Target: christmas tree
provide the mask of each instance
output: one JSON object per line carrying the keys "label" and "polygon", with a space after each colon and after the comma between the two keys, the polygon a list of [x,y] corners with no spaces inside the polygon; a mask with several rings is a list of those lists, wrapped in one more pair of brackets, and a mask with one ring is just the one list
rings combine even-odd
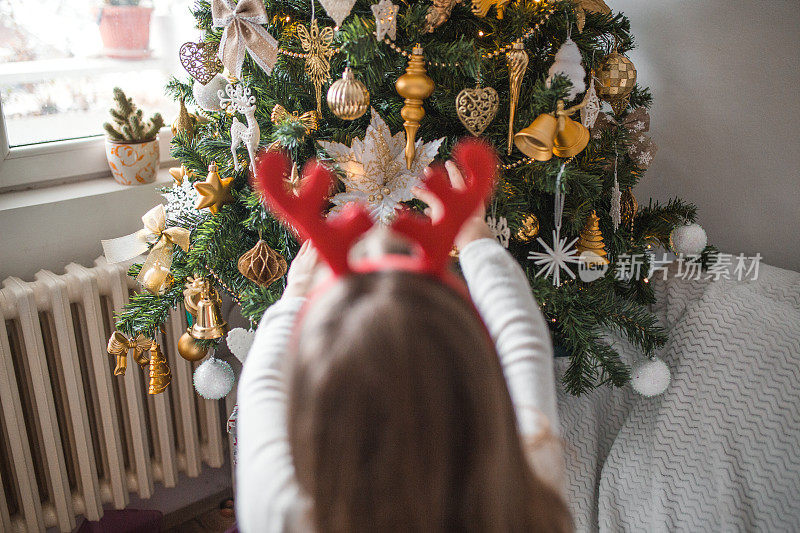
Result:
{"label": "christmas tree", "polygon": [[[193,9],[204,42],[185,44],[180,57],[194,78],[173,79],[167,88],[176,100],[200,107],[198,120],[183,120],[173,140],[172,154],[183,166],[173,170],[177,183],[167,191],[166,226],[191,230],[189,250],[171,246],[170,283],[134,296],[118,318],[117,328],[129,336],[154,335],[171,309],[184,300],[185,283],[203,279],[231,297],[254,325],[283,292],[286,269],[300,246],[291,233],[266,211],[250,182],[251,159],[258,149],[285,149],[300,168],[311,157],[328,162],[341,178],[331,197],[332,212],[350,201],[366,202],[377,221],[390,221],[398,205],[421,206],[409,193],[423,168],[435,159],[445,160],[458,139],[473,133],[491,143],[500,155],[499,181],[488,210],[493,228],[528,274],[531,289],[551,327],[554,343],[572,359],[563,381],[577,395],[602,384],[624,385],[630,371],[603,337],[610,330],[622,335],[649,356],[667,337],[646,307],[655,300],[645,276],[622,281],[614,275],[617,258],[643,253],[653,245],[666,244],[674,226],[695,219],[695,207],[678,200],[637,209],[633,191],[655,151],[646,134],[651,94],[635,83],[635,69],[624,54],[634,47],[628,20],[599,1],[477,0],[452,1],[286,0],[201,0]],[[606,274],[590,284],[577,277],[571,246],[594,212],[610,266]],[[530,252],[546,254],[558,247],[569,259],[557,278],[528,258]],[[220,339],[193,339],[200,352]],[[287,179],[287,187],[298,187],[302,179],[295,171]],[[603,112],[597,95],[612,106]],[[140,264],[129,273],[140,276]]]}

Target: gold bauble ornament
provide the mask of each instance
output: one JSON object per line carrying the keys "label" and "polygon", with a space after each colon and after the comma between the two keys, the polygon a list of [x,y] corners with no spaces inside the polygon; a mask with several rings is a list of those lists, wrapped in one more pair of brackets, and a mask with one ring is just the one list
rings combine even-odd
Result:
{"label": "gold bauble ornament", "polygon": [[515,234],[516,239],[522,242],[528,242],[539,234],[539,222],[537,216],[530,214],[525,216],[520,226]]}
{"label": "gold bauble ornament", "polygon": [[233,203],[234,199],[230,192],[233,177],[222,179],[221,180],[216,163],[212,162],[208,168],[209,172],[205,181],[194,183],[194,187],[197,191],[199,195],[198,204],[195,206],[197,210],[208,207],[211,214],[217,214],[220,208],[226,204]]}
{"label": "gold bauble ornament", "polygon": [[510,95],[510,107],[508,133],[508,139],[507,154],[510,155],[513,149],[514,131],[514,124],[516,109],[520,94],[523,78],[529,62],[529,57],[525,49],[523,42],[520,40],[513,43],[513,47],[506,55],[506,61],[509,75]]}
{"label": "gold bauble ornament", "polygon": [[350,67],[346,67],[341,78],[332,84],[328,90],[327,95],[327,103],[332,113],[343,120],[354,120],[364,115],[369,108],[370,96],[366,86],[359,80],[358,80]]}
{"label": "gold bauble ornament", "polygon": [[173,281],[173,277],[169,269],[164,266],[160,261],[156,260],[147,270],[138,276],[141,282],[141,286],[151,293],[157,295],[164,294],[172,285]]}
{"label": "gold bauble ornament", "polygon": [[179,339],[177,345],[179,355],[188,361],[192,362],[201,360],[208,354],[208,348],[199,345],[196,339],[190,334],[190,330],[188,329]]}
{"label": "gold bauble ornament", "polygon": [[587,219],[575,247],[579,256],[585,252],[590,252],[597,257],[590,256],[591,262],[608,264],[607,254],[602,234],[599,225],[599,218],[593,210]]}
{"label": "gold bauble ornament", "polygon": [[628,105],[629,97],[635,86],[637,77],[636,68],[630,60],[614,49],[602,62],[596,74],[598,85],[597,90],[600,97],[611,104],[612,108],[616,114],[621,113]]}
{"label": "gold bauble ornament", "polygon": [[247,251],[239,258],[237,266],[240,273],[246,278],[263,287],[267,287],[285,275],[288,269],[286,261],[279,253],[269,247],[267,243],[263,240],[259,240],[254,247]]}
{"label": "gold bauble ornament", "polygon": [[456,110],[458,118],[470,133],[474,136],[478,136],[482,134],[494,118],[497,112],[499,105],[499,97],[497,91],[491,87],[482,88],[479,84],[476,88],[463,89],[457,96],[455,102]]}
{"label": "gold bauble ornament", "polygon": [[422,47],[418,43],[414,48],[404,74],[397,79],[395,86],[399,95],[405,98],[404,105],[401,111],[401,116],[405,120],[404,125],[406,136],[405,156],[407,167],[410,171],[415,155],[415,145],[416,135],[421,121],[425,115],[425,111],[423,107],[423,100],[429,97],[433,92],[435,85],[432,79],[427,75]]}

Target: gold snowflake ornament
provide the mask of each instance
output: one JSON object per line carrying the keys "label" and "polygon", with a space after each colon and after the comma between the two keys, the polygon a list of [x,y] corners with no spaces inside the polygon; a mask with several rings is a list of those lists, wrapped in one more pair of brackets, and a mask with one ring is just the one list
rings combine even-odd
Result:
{"label": "gold snowflake ornament", "polygon": [[356,202],[365,204],[374,219],[384,224],[389,224],[396,214],[399,203],[413,199],[411,188],[420,184],[420,176],[437,154],[443,138],[427,143],[417,139],[415,156],[410,169],[406,169],[405,154],[405,132],[401,131],[393,135],[384,121],[376,111],[372,108],[371,121],[363,140],[356,138],[350,147],[339,143],[320,141],[319,143],[345,174],[342,179],[346,190],[333,196],[330,201],[335,205],[331,212],[339,212],[347,203]]}

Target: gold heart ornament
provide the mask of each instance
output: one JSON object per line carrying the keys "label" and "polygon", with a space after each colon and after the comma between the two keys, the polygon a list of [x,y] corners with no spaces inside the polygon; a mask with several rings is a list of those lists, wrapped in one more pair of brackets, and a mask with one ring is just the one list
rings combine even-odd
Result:
{"label": "gold heart ornament", "polygon": [[472,135],[477,136],[481,135],[494,118],[498,110],[499,104],[499,99],[497,91],[493,88],[489,87],[477,87],[463,90],[457,95],[455,102],[457,114],[461,122]]}
{"label": "gold heart ornament", "polygon": [[208,84],[214,77],[219,72],[223,70],[222,64],[216,54],[215,46],[211,43],[201,42],[202,43],[186,42],[179,48],[179,58],[182,65],[193,78],[203,85]]}

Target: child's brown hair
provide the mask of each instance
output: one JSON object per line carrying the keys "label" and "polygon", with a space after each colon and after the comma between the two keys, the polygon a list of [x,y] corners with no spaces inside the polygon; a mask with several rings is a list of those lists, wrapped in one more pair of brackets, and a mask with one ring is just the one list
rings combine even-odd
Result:
{"label": "child's brown hair", "polygon": [[570,517],[563,500],[535,476],[525,458],[512,403],[494,345],[469,301],[437,280],[406,272],[379,272],[347,277],[319,296],[305,315],[290,348],[288,420],[291,450],[300,486],[312,500],[311,521],[318,533],[486,531],[490,532],[571,531]]}

